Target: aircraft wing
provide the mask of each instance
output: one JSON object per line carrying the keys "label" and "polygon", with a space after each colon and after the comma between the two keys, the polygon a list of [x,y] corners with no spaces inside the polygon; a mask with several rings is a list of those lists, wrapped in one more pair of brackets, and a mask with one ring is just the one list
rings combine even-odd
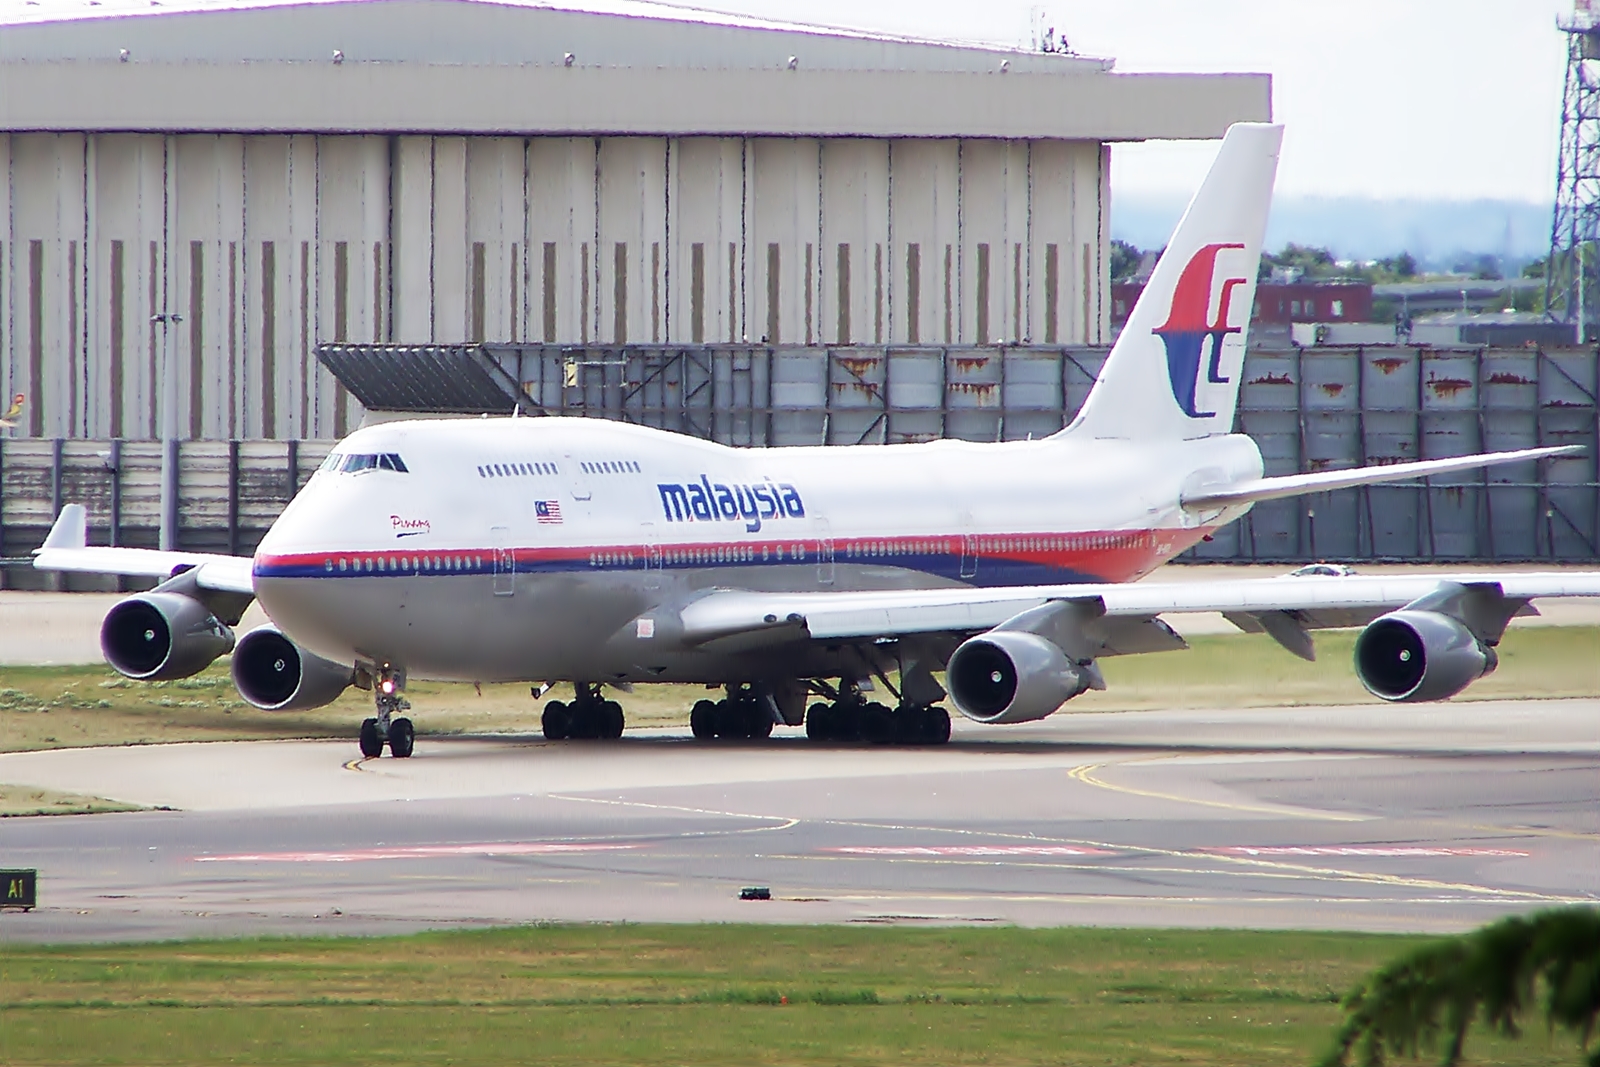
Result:
{"label": "aircraft wing", "polygon": [[803,629],[814,639],[875,639],[923,633],[973,633],[993,628],[1023,612],[1052,602],[1075,601],[1088,605],[1095,616],[1149,620],[1168,613],[1222,612],[1244,630],[1263,629],[1277,637],[1276,623],[1286,618],[1302,629],[1358,625],[1450,585],[1493,587],[1509,602],[1548,597],[1600,597],[1600,571],[1483,574],[1305,576],[1165,583],[1149,582],[863,592],[760,593],[730,590],[715,592],[687,605],[680,615],[686,639],[693,643],[762,632]]}
{"label": "aircraft wing", "polygon": [[190,552],[87,545],[87,515],[82,504],[67,504],[62,509],[43,546],[34,553],[34,567],[43,570],[127,575],[167,579],[184,570],[194,569],[197,585],[203,589],[253,596],[252,560],[248,557]]}

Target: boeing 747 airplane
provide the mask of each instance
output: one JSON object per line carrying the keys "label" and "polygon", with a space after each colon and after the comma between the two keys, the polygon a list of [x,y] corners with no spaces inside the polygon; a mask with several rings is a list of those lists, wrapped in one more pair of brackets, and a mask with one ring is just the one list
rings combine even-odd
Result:
{"label": "boeing 747 airplane", "polygon": [[[43,569],[161,577],[155,590],[125,598],[106,615],[100,639],[108,662],[132,679],[184,678],[232,651],[232,677],[244,699],[266,711],[323,706],[353,685],[372,692],[376,710],[359,732],[364,755],[410,756],[414,737],[404,693],[408,678],[573,684],[574,699],[546,703],[543,730],[551,739],[619,737],[624,711],[604,690],[644,682],[697,682],[724,690],[691,710],[695,737],[760,737],[785,724],[819,739],[941,743],[951,730],[944,704],[983,724],[1037,721],[1102,681],[1100,658],[1185,648],[1162,613],[1212,610],[1310,660],[1315,628],[1361,625],[1354,668],[1371,693],[1393,702],[1445,699],[1493,669],[1505,624],[1538,597],[1600,594],[1600,573],[1321,577],[1132,583],[1264,500],[1549,457],[1572,449],[1552,447],[1268,478],[1255,442],[1231,431],[1282,128],[1243,124],[1232,127],[1080,412],[1060,433],[1031,441],[740,449],[624,423],[554,417],[394,422],[360,429],[341,442],[249,557],[86,546],[84,508],[67,505],[34,562]],[[253,598],[272,621],[235,639],[232,630]]]}

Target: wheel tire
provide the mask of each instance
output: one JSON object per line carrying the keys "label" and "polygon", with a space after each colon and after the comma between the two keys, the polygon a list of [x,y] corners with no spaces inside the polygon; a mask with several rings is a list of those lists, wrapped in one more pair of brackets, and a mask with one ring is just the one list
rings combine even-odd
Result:
{"label": "wheel tire", "polygon": [[870,743],[879,745],[892,743],[896,736],[895,723],[893,713],[887,706],[877,702],[873,702],[862,707],[860,715],[860,731],[862,739]]}
{"label": "wheel tire", "polygon": [[936,706],[927,709],[924,715],[924,743],[932,745],[942,745],[948,743],[951,735],[951,717],[946,709]]}
{"label": "wheel tire", "polygon": [[414,748],[414,730],[412,722],[407,718],[398,718],[391,721],[388,738],[391,755],[395,758],[408,758],[412,755]]}
{"label": "wheel tire", "polygon": [[749,718],[749,729],[748,736],[753,739],[765,739],[770,738],[775,724],[769,715],[758,704],[753,706],[752,713]]}
{"label": "wheel tire", "polygon": [[863,723],[864,705],[856,703],[834,703],[829,715],[832,731],[832,740],[843,742],[856,742],[863,738]]}
{"label": "wheel tire", "polygon": [[607,701],[602,705],[600,717],[603,728],[599,735],[606,739],[615,740],[622,736],[625,726],[625,716],[621,705],[615,701]]}
{"label": "wheel tire", "polygon": [[816,702],[808,708],[805,720],[806,733],[809,740],[817,742],[833,741],[831,706],[822,702]]}
{"label": "wheel tire", "polygon": [[359,746],[363,756],[367,758],[377,758],[381,756],[384,745],[384,739],[378,729],[377,718],[368,718],[362,724],[359,737]]}
{"label": "wheel tire", "polygon": [[567,705],[560,701],[551,701],[546,704],[541,721],[543,733],[546,739],[554,741],[567,740],[571,735],[572,717]]}
{"label": "wheel tire", "polygon": [[578,703],[570,706],[569,712],[571,719],[569,737],[578,740],[592,740],[598,738],[601,734],[600,728],[601,724],[598,705],[590,703]]}
{"label": "wheel tire", "polygon": [[715,737],[719,739],[732,739],[740,736],[740,724],[737,716],[729,701],[725,699],[715,703],[712,720]]}
{"label": "wheel tire", "polygon": [[713,740],[716,736],[716,704],[708,699],[701,699],[693,705],[690,715],[690,726],[693,736],[698,740]]}

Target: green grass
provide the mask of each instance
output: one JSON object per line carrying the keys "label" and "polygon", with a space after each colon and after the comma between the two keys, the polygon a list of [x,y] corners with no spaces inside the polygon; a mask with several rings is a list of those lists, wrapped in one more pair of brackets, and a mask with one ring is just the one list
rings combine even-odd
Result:
{"label": "green grass", "polygon": [[[1337,998],[1371,968],[1420,943],[1418,938],[1304,932],[855,928],[715,926],[554,926],[366,940],[262,940],[67,947],[8,945],[0,956],[0,1063],[23,1064],[499,1064],[512,1062],[714,1064],[1305,1064],[1327,1047],[1339,1016]],[[1467,1047],[1479,1060],[1513,1063],[1576,1062],[1570,1047],[1539,1032],[1512,1043],[1478,1032]]]}
{"label": "green grass", "polygon": [[[307,712],[263,713],[248,706],[232,688],[226,658],[193,678],[157,683],[133,682],[104,667],[0,667],[0,751],[209,740],[353,737],[360,720],[370,713],[370,694],[352,688],[328,707]],[[1208,635],[1194,638],[1189,651],[1109,658],[1101,661],[1109,689],[1082,695],[1066,707],[1073,712],[1166,708],[1242,707],[1375,702],[1354,677],[1350,663],[1355,631],[1329,631],[1318,636],[1318,662],[1305,664],[1262,635]],[[1500,648],[1501,667],[1456,699],[1600,696],[1600,627],[1531,627],[1510,630]],[[531,699],[526,684],[484,685],[480,694],[472,685],[416,682],[407,690],[419,732],[425,734],[538,733],[542,703]],[[686,725],[689,707],[707,691],[698,685],[640,685],[633,694],[619,694],[632,726]],[[564,686],[549,693],[551,699],[571,696]]]}

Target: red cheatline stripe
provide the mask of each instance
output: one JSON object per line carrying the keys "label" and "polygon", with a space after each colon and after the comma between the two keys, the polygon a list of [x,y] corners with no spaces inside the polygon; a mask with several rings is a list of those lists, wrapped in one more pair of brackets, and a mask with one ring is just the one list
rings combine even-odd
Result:
{"label": "red cheatline stripe", "polygon": [[501,856],[534,855],[623,850],[641,847],[635,844],[536,842],[506,842],[473,844],[388,847],[342,851],[321,851],[253,853],[192,857],[197,862],[274,862],[297,863],[342,862],[463,856]]}
{"label": "red cheatline stripe", "polygon": [[854,855],[893,856],[984,857],[991,856],[1081,856],[1114,855],[1112,851],[1084,846],[1065,845],[966,845],[962,846],[846,846],[825,848],[821,851]]}
{"label": "red cheatline stripe", "polygon": [[1530,856],[1528,851],[1506,849],[1471,847],[1400,846],[1277,846],[1267,847],[1232,846],[1203,849],[1201,851],[1219,854],[1252,856],[1351,857],[1401,858],[1414,857],[1492,857],[1521,858]]}

